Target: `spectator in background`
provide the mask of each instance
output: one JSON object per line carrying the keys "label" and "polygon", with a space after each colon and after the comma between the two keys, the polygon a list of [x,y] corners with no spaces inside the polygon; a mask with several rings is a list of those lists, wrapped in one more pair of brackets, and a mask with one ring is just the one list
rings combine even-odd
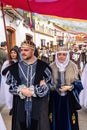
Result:
{"label": "spectator in background", "polygon": [[49,58],[47,54],[42,54],[41,56],[41,60],[47,63],[48,65],[49,63]]}
{"label": "spectator in background", "polygon": [[6,41],[3,42],[2,41],[0,45],[3,50],[7,53],[8,53]]}
{"label": "spectator in background", "polygon": [[70,52],[70,60],[72,60],[77,66],[79,70],[79,74],[81,75],[84,65],[82,58],[82,55],[80,49],[79,51],[79,47],[76,43],[75,45],[74,43],[73,48]]}
{"label": "spectator in background", "polygon": [[83,65],[83,69],[81,70],[83,70],[86,63],[86,47],[83,46],[85,45],[81,45],[79,46],[81,53],[82,61]]}
{"label": "spectator in background", "polygon": [[1,83],[1,69],[2,65],[4,62],[4,60],[5,62],[7,58],[7,54],[6,47],[7,49],[6,45],[6,42],[1,42],[0,47],[0,85]]}
{"label": "spectator in background", "polygon": [[38,48],[36,48],[34,54],[38,59],[39,54],[38,53]]}

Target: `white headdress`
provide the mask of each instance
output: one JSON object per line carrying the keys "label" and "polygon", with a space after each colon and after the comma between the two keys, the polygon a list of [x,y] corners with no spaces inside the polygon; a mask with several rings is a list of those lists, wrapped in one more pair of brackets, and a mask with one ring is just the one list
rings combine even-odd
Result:
{"label": "white headdress", "polygon": [[[55,60],[56,65],[59,69],[59,71],[65,71],[65,69],[69,62],[70,61],[70,57],[68,48],[65,46],[61,46],[60,48],[59,46],[57,53],[56,51]],[[62,64],[58,59],[58,53],[66,53],[67,55],[65,60]]]}

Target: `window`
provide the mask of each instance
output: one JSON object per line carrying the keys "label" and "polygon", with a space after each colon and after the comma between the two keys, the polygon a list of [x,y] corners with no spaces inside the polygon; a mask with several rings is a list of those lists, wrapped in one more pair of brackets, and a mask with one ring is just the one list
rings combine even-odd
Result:
{"label": "window", "polygon": [[32,41],[32,36],[28,35],[26,35],[26,40]]}
{"label": "window", "polygon": [[8,46],[10,50],[14,45],[15,47],[16,41],[16,36],[15,38],[16,32],[17,31],[13,28],[9,26],[6,27],[7,34]]}
{"label": "window", "polygon": [[47,46],[46,45],[46,40],[45,39],[41,39],[41,47]]}

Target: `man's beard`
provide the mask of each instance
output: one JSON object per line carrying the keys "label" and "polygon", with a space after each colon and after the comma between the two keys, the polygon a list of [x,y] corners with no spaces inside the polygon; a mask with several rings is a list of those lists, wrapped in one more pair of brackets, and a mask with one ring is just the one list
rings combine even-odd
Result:
{"label": "man's beard", "polygon": [[32,56],[30,57],[24,57],[23,59],[27,61],[28,60],[30,60]]}

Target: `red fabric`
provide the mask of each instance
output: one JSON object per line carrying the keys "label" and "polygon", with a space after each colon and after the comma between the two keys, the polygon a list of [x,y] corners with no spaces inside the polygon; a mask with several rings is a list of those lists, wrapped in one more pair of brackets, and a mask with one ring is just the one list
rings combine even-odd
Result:
{"label": "red fabric", "polygon": [[[9,5],[11,5],[16,8],[20,8],[28,11],[35,12],[41,14],[53,15],[66,18],[71,18],[82,19],[87,20],[87,0],[53,0],[53,2],[37,2],[34,0],[0,0],[0,1]],[[42,0],[38,0],[40,1]]]}

